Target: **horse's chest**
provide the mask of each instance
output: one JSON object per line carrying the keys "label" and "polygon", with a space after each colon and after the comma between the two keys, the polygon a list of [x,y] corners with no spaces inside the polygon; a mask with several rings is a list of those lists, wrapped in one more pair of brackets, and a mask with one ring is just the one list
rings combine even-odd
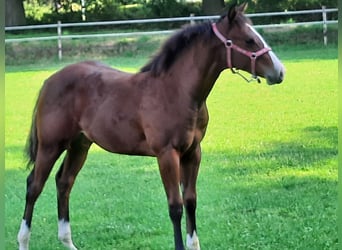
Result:
{"label": "horse's chest", "polygon": [[155,153],[165,147],[171,147],[175,148],[181,152],[185,151],[192,146],[196,138],[196,126],[197,114],[186,115],[181,110],[173,112],[163,112],[152,114],[147,115],[143,120],[143,126],[146,137],[147,142]]}

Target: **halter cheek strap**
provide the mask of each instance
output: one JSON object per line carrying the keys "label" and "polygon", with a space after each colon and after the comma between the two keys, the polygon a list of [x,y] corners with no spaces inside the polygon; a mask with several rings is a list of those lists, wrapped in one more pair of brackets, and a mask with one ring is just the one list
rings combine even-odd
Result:
{"label": "halter cheek strap", "polygon": [[[272,50],[268,47],[265,47],[256,52],[252,52],[239,47],[232,42],[232,40],[227,39],[219,32],[217,28],[216,23],[212,23],[212,27],[215,34],[224,44],[226,48],[227,52],[227,65],[231,70],[234,74],[238,74],[242,77],[248,82],[255,80],[257,80],[260,84],[260,80],[256,74],[256,59],[260,56]],[[234,68],[232,64],[232,58],[231,53],[232,55],[232,49],[250,58],[251,60],[251,68],[252,78],[249,80],[245,77],[239,73],[239,71]]]}

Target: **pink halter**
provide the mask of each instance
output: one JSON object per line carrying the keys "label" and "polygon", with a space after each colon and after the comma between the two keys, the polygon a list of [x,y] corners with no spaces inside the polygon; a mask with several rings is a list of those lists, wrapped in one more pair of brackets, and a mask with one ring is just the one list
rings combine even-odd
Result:
{"label": "pink halter", "polygon": [[[217,28],[216,23],[212,23],[212,27],[215,34],[224,44],[227,50],[227,64],[228,68],[230,68],[233,73],[236,73],[243,77],[247,82],[249,82],[253,80],[257,80],[260,84],[260,80],[256,74],[255,66],[256,62],[256,59],[260,56],[272,50],[271,49],[270,47],[265,47],[256,52],[247,51],[247,50],[241,48],[233,43],[232,40],[227,39],[219,32]],[[238,72],[232,65],[231,52],[232,48],[233,49],[246,56],[250,58],[251,60],[251,67],[252,79],[249,80]]]}

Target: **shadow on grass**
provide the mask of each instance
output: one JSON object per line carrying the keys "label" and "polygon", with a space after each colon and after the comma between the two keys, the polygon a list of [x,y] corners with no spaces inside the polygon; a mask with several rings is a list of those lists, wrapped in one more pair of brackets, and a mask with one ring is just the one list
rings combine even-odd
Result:
{"label": "shadow on grass", "polygon": [[304,169],[308,170],[316,167],[316,165],[324,165],[325,162],[332,160],[337,160],[338,148],[338,140],[337,135],[338,131],[337,127],[307,127],[301,131],[301,134],[297,141],[283,142],[279,141],[265,142],[264,148],[258,151],[246,152],[230,152],[229,150],[222,152],[216,152],[204,153],[202,165],[206,164],[206,162],[213,162],[222,172],[222,174],[244,175],[248,172],[267,173],[283,168]]}
{"label": "shadow on grass", "polygon": [[[233,249],[337,249],[336,219],[337,179],[337,127],[308,127],[302,130],[297,141],[287,142],[271,142],[266,144],[265,149],[259,152],[220,152],[204,153],[198,183],[198,228],[203,249],[225,249],[229,245]],[[140,247],[148,249],[172,249],[172,228],[168,216],[166,200],[155,159],[148,157],[121,156],[100,151],[94,151],[89,154],[88,161],[79,175],[71,196],[71,215],[73,224],[74,240],[78,245],[87,249],[111,248],[116,249],[136,249]],[[33,223],[34,227],[32,242],[32,246],[42,247],[52,245],[54,249],[61,249],[56,239],[56,197],[54,175],[58,169],[56,165],[36,206]],[[6,246],[10,249],[16,248],[16,236],[24,203],[26,177],[30,171],[22,170],[6,170],[6,238]],[[5,149],[14,152],[21,149],[15,147]],[[43,237],[37,237],[43,233],[47,235]]]}
{"label": "shadow on grass", "polygon": [[199,230],[208,233],[210,239],[202,239],[202,246],[210,249],[214,242],[215,249],[224,249],[228,244],[233,249],[338,249],[337,230],[337,131],[337,127],[307,127],[301,131],[298,140],[289,142],[271,142],[266,144],[263,150],[245,153],[233,152],[217,152],[204,154],[198,185],[199,202]]}

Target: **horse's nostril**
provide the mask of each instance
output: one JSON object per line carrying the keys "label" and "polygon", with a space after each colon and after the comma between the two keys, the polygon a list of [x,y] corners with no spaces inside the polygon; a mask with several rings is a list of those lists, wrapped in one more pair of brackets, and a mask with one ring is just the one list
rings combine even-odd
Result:
{"label": "horse's nostril", "polygon": [[283,70],[282,72],[281,70],[279,77],[282,81],[284,77],[284,75]]}

